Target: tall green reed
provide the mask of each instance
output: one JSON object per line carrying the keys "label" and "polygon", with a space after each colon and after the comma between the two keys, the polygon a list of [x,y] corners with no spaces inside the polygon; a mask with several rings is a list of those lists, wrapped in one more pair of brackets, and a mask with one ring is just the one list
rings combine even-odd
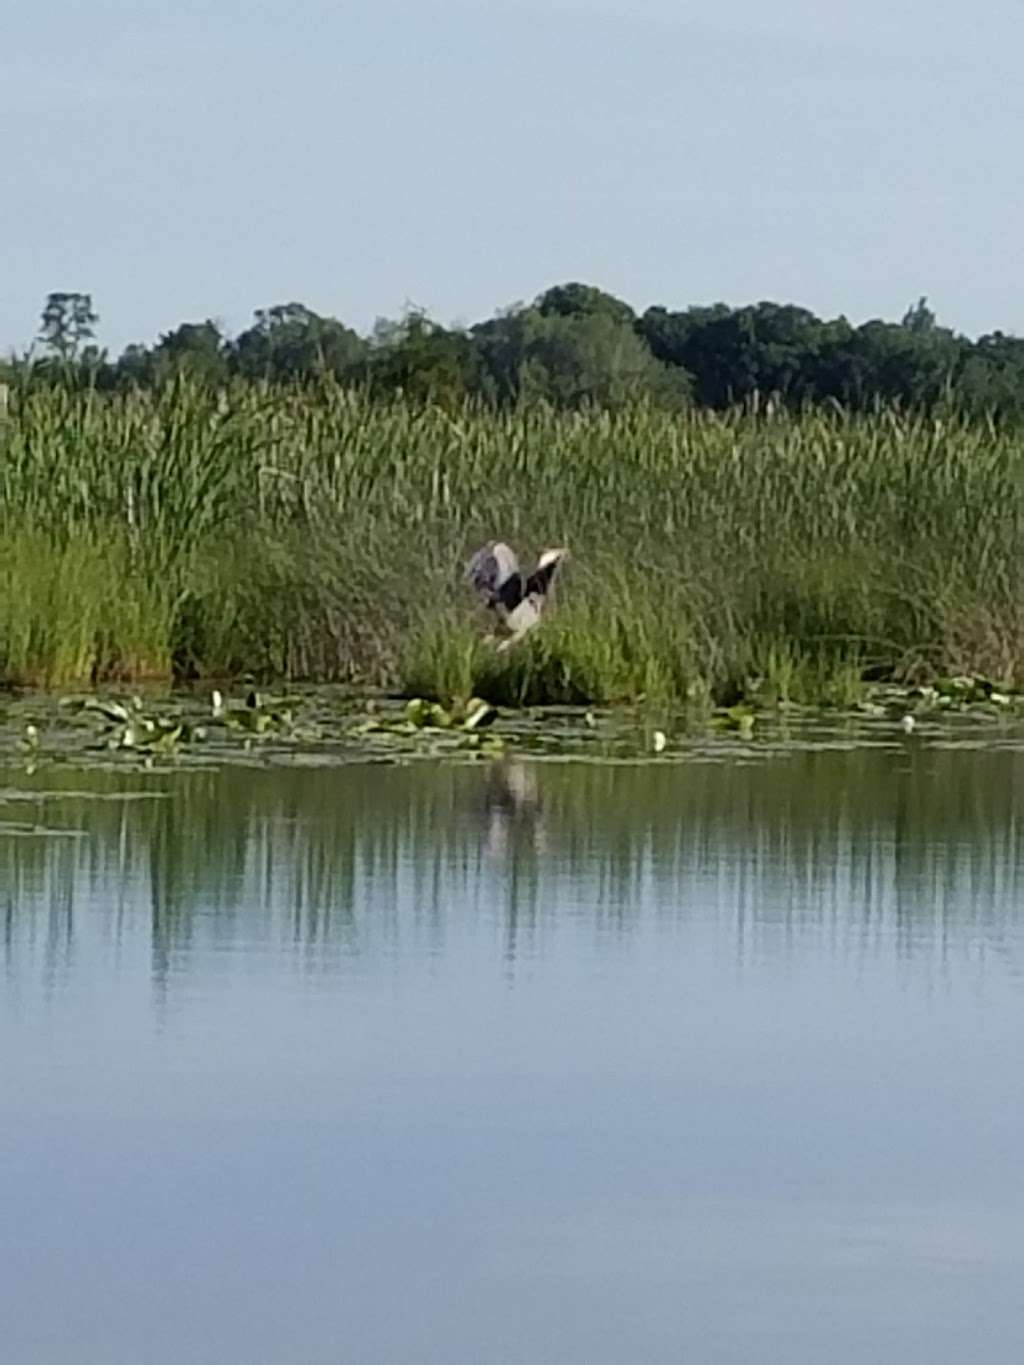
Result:
{"label": "tall green reed", "polygon": [[[472,688],[507,700],[679,698],[710,689],[723,698],[762,685],[777,693],[826,696],[856,675],[916,677],[951,667],[1021,679],[1024,635],[1019,564],[1024,503],[1024,436],[990,424],[895,414],[666,414],[642,406],[620,413],[466,409],[457,413],[375,400],[330,383],[284,390],[241,382],[220,392],[181,377],[163,390],[109,395],[14,382],[0,436],[0,542],[5,578],[0,624],[2,677],[52,681],[141,672],[227,673],[247,669],[293,677],[354,678],[443,694]],[[479,643],[485,628],[460,580],[462,562],[479,541],[498,534],[526,553],[557,542],[573,553],[546,620],[532,639],[501,657]]]}

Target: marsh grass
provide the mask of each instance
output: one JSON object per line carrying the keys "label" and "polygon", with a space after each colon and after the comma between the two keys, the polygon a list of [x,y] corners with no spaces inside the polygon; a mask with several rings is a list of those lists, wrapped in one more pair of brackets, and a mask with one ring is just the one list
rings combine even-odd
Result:
{"label": "marsh grass", "polygon": [[[13,384],[0,442],[0,673],[7,681],[58,684],[160,675],[221,676],[246,671],[283,677],[356,680],[447,698],[478,693],[502,702],[722,699],[851,700],[867,677],[920,680],[939,672],[975,671],[1011,684],[1024,682],[1024,588],[1019,567],[1024,496],[1024,436],[989,425],[901,416],[709,414],[670,415],[640,408],[623,413],[445,411],[374,402],[332,385],[277,391],[250,383],[219,392],[181,380],[159,392],[114,395]],[[482,640],[488,629],[460,580],[463,561],[480,540],[504,536],[527,556],[547,544],[569,544],[572,554],[545,621],[522,645],[499,656]]]}
{"label": "marsh grass", "polygon": [[33,686],[58,686],[101,678],[128,680],[167,677],[171,662],[168,645],[173,621],[171,606],[159,583],[136,570],[125,538],[112,533],[81,531],[60,544],[42,532],[10,531],[0,541],[0,676],[10,683]]}

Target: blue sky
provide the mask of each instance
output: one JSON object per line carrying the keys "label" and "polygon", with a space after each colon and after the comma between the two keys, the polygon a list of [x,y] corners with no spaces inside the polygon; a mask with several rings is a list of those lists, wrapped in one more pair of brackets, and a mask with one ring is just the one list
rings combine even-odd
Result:
{"label": "blue sky", "polygon": [[776,299],[852,317],[895,316],[925,293],[943,321],[967,331],[1024,331],[1024,280],[1016,274],[1024,226],[1022,174],[1024,6],[1017,0],[858,0],[737,0],[715,4],[664,0],[422,0],[417,4],[179,0],[174,5],[118,0],[53,0],[7,7],[0,21],[0,125],[5,129],[0,202],[0,348],[27,343],[48,290],[91,290],[102,319],[101,340],[113,348],[210,315],[238,331],[258,307],[297,299],[362,329],[414,302],[443,321],[475,321],[557,282],[577,278],[609,289],[636,305]]}

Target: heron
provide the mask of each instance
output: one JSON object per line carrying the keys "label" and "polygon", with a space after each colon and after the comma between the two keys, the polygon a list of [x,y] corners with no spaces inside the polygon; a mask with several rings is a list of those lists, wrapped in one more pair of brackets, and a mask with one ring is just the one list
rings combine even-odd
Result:
{"label": "heron", "polygon": [[498,651],[504,651],[519,640],[539,622],[551,586],[560,564],[568,552],[565,548],[547,549],[540,554],[536,569],[527,576],[522,572],[515,552],[503,542],[490,542],[476,552],[466,567],[466,577],[481,595],[487,605],[496,615],[507,636],[498,646]]}

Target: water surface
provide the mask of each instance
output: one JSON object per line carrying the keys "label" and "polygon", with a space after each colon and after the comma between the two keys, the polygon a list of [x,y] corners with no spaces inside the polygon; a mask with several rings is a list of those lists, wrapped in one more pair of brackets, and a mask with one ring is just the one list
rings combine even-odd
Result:
{"label": "water surface", "polygon": [[0,776],[2,983],[0,987],[0,1322],[11,1365],[244,1362],[812,1362],[1016,1360],[1024,1347],[1021,1132],[1024,1115],[1021,753],[938,746],[917,739],[865,749],[780,752],[749,761],[610,766],[503,761],[451,766],[256,767],[164,772],[11,771]]}

